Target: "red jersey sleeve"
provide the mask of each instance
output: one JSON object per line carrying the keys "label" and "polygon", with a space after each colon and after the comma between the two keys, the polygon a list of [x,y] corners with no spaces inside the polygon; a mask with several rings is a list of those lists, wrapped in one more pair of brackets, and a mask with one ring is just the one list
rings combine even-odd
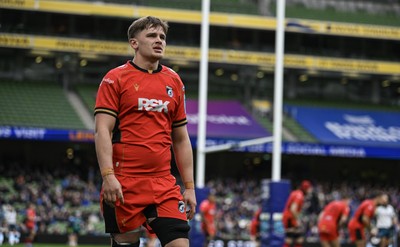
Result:
{"label": "red jersey sleeve", "polygon": [[185,88],[183,83],[178,75],[176,73],[176,79],[178,86],[178,90],[177,88],[178,94],[177,104],[178,103],[176,114],[173,118],[173,122],[172,127],[179,127],[184,125],[187,123],[186,114],[186,107]]}
{"label": "red jersey sleeve", "polygon": [[302,205],[304,200],[304,197],[302,193],[298,191],[297,190],[295,194],[294,194],[292,203],[296,203],[297,204],[300,209]]}
{"label": "red jersey sleeve", "polygon": [[368,203],[368,205],[366,205],[365,210],[364,209],[363,215],[365,215],[369,217],[370,218],[372,218],[373,217],[375,212],[375,208],[373,204],[372,203]]}
{"label": "red jersey sleeve", "polygon": [[101,113],[105,113],[117,117],[119,109],[119,81],[114,69],[107,73],[100,83],[96,99],[95,111],[94,114]]}

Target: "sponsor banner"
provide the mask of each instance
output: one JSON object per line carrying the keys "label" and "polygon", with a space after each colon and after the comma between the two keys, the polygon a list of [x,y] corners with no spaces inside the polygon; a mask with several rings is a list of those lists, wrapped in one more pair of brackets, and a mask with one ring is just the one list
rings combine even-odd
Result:
{"label": "sponsor banner", "polygon": [[[309,143],[282,143],[282,152],[285,154],[301,155],[322,156],[361,158],[371,158],[400,159],[400,148],[384,147],[371,147],[367,146],[363,147],[359,146],[337,145],[311,144]],[[94,142],[94,132],[90,130],[68,130],[56,129],[36,128],[26,127],[4,126],[0,126],[0,139],[29,140],[41,141]],[[233,149],[233,151],[240,152],[251,152],[272,153],[272,143],[268,143]],[[229,143],[237,143],[241,140],[230,138],[214,138],[208,137],[205,145],[210,146]],[[196,148],[197,144],[197,137],[192,135],[191,140],[193,147]]]}
{"label": "sponsor banner", "polygon": [[323,143],[342,144],[369,146],[391,146],[400,148],[400,113],[396,112],[368,111],[362,110],[340,109],[292,106],[288,108],[291,115],[308,131],[319,140]]}
{"label": "sponsor banner", "polygon": [[286,30],[288,31],[306,33],[317,33],[321,34],[342,36],[361,37],[379,39],[391,39],[400,40],[400,28],[396,27],[361,24],[357,24],[337,22],[321,21],[310,20],[292,19],[288,19],[286,22]]}
{"label": "sponsor banner", "polygon": [[33,9],[35,6],[35,0],[0,0],[0,8],[4,8],[25,9]]}
{"label": "sponsor banner", "polygon": [[[23,35],[0,33],[0,47],[6,47],[57,51],[100,54],[122,56],[133,56],[133,51],[129,46],[127,42],[117,42],[94,40],[69,38],[51,37],[28,35]],[[396,75],[400,75],[400,63],[396,62],[392,62],[339,58],[335,58],[311,56],[285,54],[284,65],[287,68],[329,71],[353,73]],[[241,64],[258,66],[260,65],[273,67],[275,63],[275,55],[271,53],[254,52],[230,50],[214,49],[209,49],[209,62],[232,64]],[[165,59],[194,61],[197,62],[200,60],[200,49],[192,47],[168,46],[165,53]]]}
{"label": "sponsor banner", "polygon": [[[241,139],[257,138],[271,136],[271,134],[258,123],[245,109],[238,101],[209,101],[207,108],[207,124],[206,131],[208,137],[234,138]],[[196,136],[197,132],[199,118],[198,115],[198,102],[194,100],[187,100],[186,105],[189,135]]]}
{"label": "sponsor banner", "polygon": [[[181,10],[142,6],[124,5],[108,3],[97,4],[82,1],[80,2],[55,0],[0,0],[0,8],[29,9],[50,12],[55,12],[85,15],[91,15],[112,16],[120,18],[136,18],[149,15],[154,15],[171,22],[201,24],[201,11]],[[311,33],[357,37],[361,37],[381,39],[393,39],[400,40],[400,28],[384,26],[346,23],[323,21],[296,19],[287,18],[286,23],[286,30],[294,32]],[[210,14],[210,24],[213,25],[235,27],[241,27],[249,29],[275,30],[276,26],[276,19],[272,17],[256,16],[237,14],[230,14],[214,12]]]}
{"label": "sponsor banner", "polygon": [[94,142],[94,132],[90,130],[75,130],[53,129],[28,127],[4,126],[0,126],[0,139],[15,139],[26,140],[49,141],[61,141],[84,142]]}
{"label": "sponsor banner", "polygon": [[33,49],[56,51],[71,52],[89,53],[124,56],[133,55],[133,50],[130,48],[128,43],[122,42],[117,42],[93,40],[83,39],[65,38],[51,37],[28,35],[21,35],[0,33],[0,46],[5,47]]}
{"label": "sponsor banner", "polygon": [[[371,158],[394,159],[400,159],[400,147],[369,146],[344,145],[308,143],[288,142],[284,142],[282,145],[282,153],[292,155],[319,156],[337,157],[358,158]],[[261,144],[238,148],[233,149],[233,151],[240,152],[268,153],[272,153],[273,149],[272,143],[264,143],[266,144]],[[206,146],[211,146],[229,143],[237,143],[241,140],[233,139],[211,138],[207,138],[206,142]],[[197,140],[195,137],[191,137],[192,145],[197,147]]]}

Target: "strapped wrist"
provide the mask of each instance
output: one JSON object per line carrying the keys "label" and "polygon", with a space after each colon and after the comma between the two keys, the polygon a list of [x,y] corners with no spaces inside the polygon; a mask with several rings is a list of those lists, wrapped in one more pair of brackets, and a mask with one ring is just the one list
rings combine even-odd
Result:
{"label": "strapped wrist", "polygon": [[194,189],[195,187],[194,182],[184,182],[184,185],[185,189]]}
{"label": "strapped wrist", "polygon": [[112,168],[106,168],[101,170],[101,174],[103,178],[109,175],[113,175],[114,173],[114,169]]}

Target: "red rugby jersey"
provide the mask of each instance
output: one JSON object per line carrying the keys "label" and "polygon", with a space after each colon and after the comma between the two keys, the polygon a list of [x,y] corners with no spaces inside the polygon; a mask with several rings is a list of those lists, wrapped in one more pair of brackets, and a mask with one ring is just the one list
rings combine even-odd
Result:
{"label": "red rugby jersey", "polygon": [[116,124],[113,131],[113,165],[116,174],[128,176],[163,176],[170,173],[171,149],[172,140],[171,136],[172,128],[187,124],[185,108],[184,86],[178,74],[169,68],[161,65],[154,71],[148,71],[140,68],[128,60],[127,63],[111,70],[104,77],[98,89],[94,114],[103,113],[116,117]]}
{"label": "red rugby jersey", "polygon": [[327,204],[323,210],[321,219],[319,220],[322,222],[328,222],[336,224],[338,224],[342,216],[348,216],[350,211],[350,209],[348,205],[343,201],[332,201],[328,205]]}
{"label": "red rugby jersey", "polygon": [[364,223],[362,221],[362,216],[365,215],[369,217],[370,219],[373,217],[375,210],[375,205],[373,201],[369,199],[365,200],[359,205],[359,206],[353,216],[349,224],[351,224],[358,227],[364,227]]}
{"label": "red rugby jersey", "polygon": [[304,201],[304,193],[300,190],[295,190],[291,192],[288,199],[287,200],[283,214],[287,216],[293,216],[291,210],[290,212],[290,208],[293,203],[297,203],[298,207],[297,208],[297,212],[300,212],[302,208]]}

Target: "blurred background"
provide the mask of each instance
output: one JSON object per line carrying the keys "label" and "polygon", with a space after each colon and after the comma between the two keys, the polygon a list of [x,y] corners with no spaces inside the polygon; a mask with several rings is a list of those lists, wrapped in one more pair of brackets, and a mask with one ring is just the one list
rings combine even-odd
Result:
{"label": "blurred background", "polygon": [[[196,155],[197,106],[199,79],[201,0],[144,1],[140,0],[72,1],[44,0],[2,0],[0,6],[0,219],[6,245],[8,224],[5,216],[10,205],[16,213],[16,226],[22,225],[30,201],[36,206],[37,242],[66,241],[76,219],[80,243],[105,240],[104,228],[98,204],[101,181],[93,144],[93,112],[98,84],[106,72],[132,58],[133,53],[127,42],[126,31],[134,19],[153,14],[169,22],[166,57],[161,62],[177,71],[186,85],[189,127],[193,148]],[[316,218],[325,204],[346,192],[353,196],[352,209],[375,188],[387,191],[396,210],[400,210],[399,174],[400,168],[400,4],[398,0],[286,0],[282,178],[289,180],[294,189],[302,179],[309,179],[316,187],[304,210],[308,244],[317,243]],[[207,144],[212,145],[268,136],[272,134],[275,50],[276,0],[211,0],[208,85],[209,110]],[[271,177],[271,144],[262,144],[206,155],[206,185],[217,195],[217,235],[219,239],[249,241],[249,224],[261,201],[261,180]],[[173,174],[179,174],[173,165]]]}

